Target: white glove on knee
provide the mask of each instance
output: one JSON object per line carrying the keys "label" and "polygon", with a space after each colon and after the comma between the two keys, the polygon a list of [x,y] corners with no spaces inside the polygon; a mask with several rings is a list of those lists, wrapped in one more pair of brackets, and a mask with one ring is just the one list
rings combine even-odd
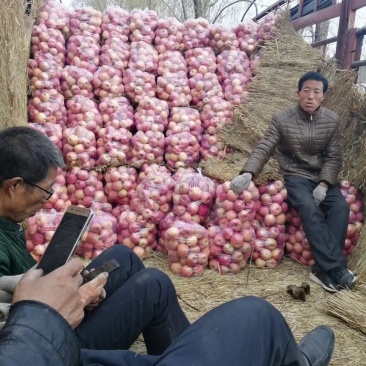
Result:
{"label": "white glove on knee", "polygon": [[234,191],[235,193],[239,194],[244,190],[248,188],[252,178],[252,174],[247,172],[244,173],[236,177],[231,181],[230,185],[230,189]]}
{"label": "white glove on knee", "polygon": [[315,202],[317,206],[319,206],[326,196],[328,188],[324,186],[319,184],[313,191],[313,197]]}

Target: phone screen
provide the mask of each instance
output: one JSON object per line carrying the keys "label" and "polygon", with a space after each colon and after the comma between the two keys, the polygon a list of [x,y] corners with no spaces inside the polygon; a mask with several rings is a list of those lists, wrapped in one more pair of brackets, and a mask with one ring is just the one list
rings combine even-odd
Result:
{"label": "phone screen", "polygon": [[37,267],[43,269],[44,274],[48,274],[57,268],[65,264],[73,253],[82,236],[83,232],[90,220],[91,216],[77,214],[66,211],[49,244]]}

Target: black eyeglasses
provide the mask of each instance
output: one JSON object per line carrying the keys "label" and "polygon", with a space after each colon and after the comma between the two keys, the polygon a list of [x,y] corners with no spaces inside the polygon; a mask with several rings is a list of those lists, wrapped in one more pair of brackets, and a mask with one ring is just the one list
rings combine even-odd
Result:
{"label": "black eyeglasses", "polygon": [[49,191],[41,187],[36,184],[29,181],[24,178],[22,178],[25,183],[26,181],[26,183],[39,189],[48,194],[47,195],[45,198],[47,201],[52,196],[54,192],[53,191]]}

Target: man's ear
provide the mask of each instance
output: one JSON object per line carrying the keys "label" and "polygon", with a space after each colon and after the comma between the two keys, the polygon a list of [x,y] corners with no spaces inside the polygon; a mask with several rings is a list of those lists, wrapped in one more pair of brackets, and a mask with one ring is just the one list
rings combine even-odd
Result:
{"label": "man's ear", "polygon": [[300,91],[298,89],[296,93],[298,98],[299,98]]}
{"label": "man's ear", "polygon": [[18,188],[19,190],[19,188],[24,181],[23,180],[21,177],[12,177],[14,178],[7,179],[3,184],[3,189],[11,194],[15,193]]}

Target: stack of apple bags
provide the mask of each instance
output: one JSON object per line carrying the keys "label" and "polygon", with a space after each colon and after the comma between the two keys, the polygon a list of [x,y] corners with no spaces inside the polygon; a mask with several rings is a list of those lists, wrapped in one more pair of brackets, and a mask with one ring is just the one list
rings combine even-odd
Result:
{"label": "stack of apple bags", "polygon": [[[207,266],[222,273],[238,273],[250,260],[258,267],[276,268],[286,249],[291,256],[305,265],[312,265],[312,256],[298,217],[286,202],[286,190],[280,180],[256,186],[252,184],[239,195],[230,190],[230,182],[217,182],[193,169],[201,159],[211,156],[222,158],[231,150],[221,145],[217,137],[217,130],[232,120],[234,106],[246,102],[247,86],[252,77],[259,47],[267,39],[273,36],[275,17],[270,15],[260,23],[244,22],[232,29],[217,25],[210,25],[206,19],[190,19],[183,24],[172,18],[160,19],[154,11],[134,9],[130,13],[118,7],[109,7],[102,13],[90,8],[82,8],[71,11],[55,1],[48,1],[43,6],[32,32],[31,57],[28,70],[31,96],[28,105],[30,126],[47,135],[63,153],[67,170],[59,171],[54,188],[55,192],[41,212],[29,219],[26,232],[27,248],[37,260],[42,255],[66,207],[70,204],[93,208],[94,217],[76,253],[88,259],[94,258],[107,248],[117,244],[128,245],[140,258],[156,250],[167,253],[171,270],[176,274],[187,277],[202,274]],[[350,204],[351,212],[345,247],[346,255],[350,254],[356,245],[363,220],[362,198],[356,188],[347,181],[342,181],[342,191]]]}

